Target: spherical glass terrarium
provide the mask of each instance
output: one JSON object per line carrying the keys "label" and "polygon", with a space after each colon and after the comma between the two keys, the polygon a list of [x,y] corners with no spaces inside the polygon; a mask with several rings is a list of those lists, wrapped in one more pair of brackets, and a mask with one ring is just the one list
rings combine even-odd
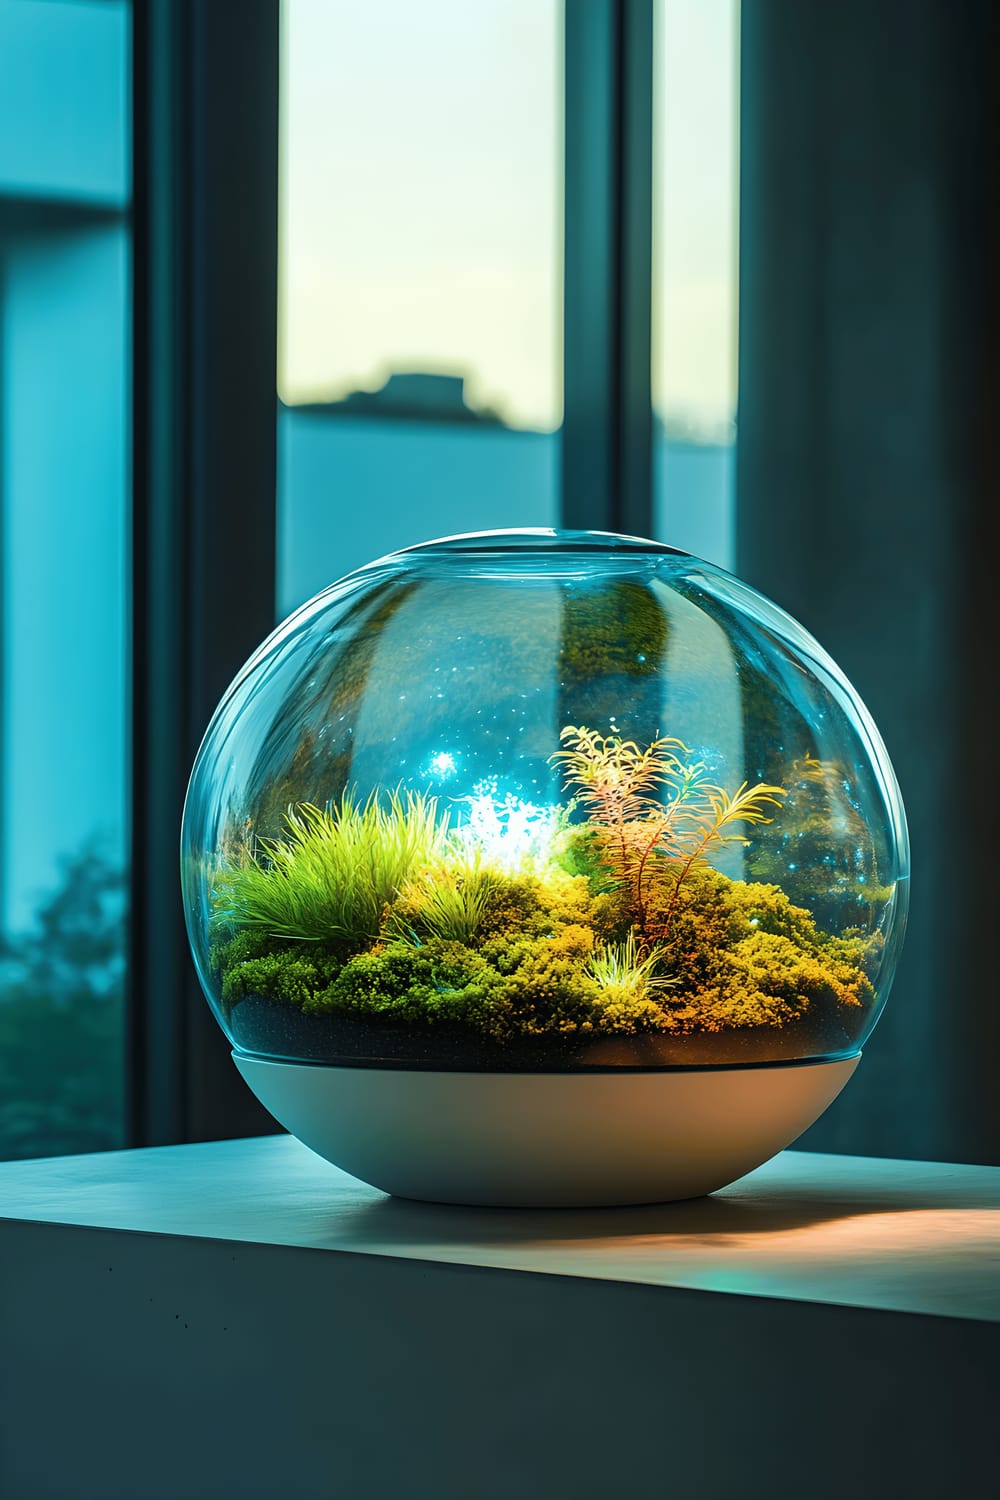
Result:
{"label": "spherical glass terrarium", "polygon": [[387,1192],[446,1201],[548,1205],[656,1201],[713,1191],[780,1151],[818,1116],[850,1076],[888,993],[906,916],[908,853],[902,804],[886,751],[862,702],[818,644],[774,604],[721,569],[657,543],[607,534],[544,531],[477,534],[435,541],[382,559],[334,584],[285,621],[241,671],[219,706],[196,759],[184,815],[182,861],[187,925],[201,982],[247,1083],[280,1122],[328,1159]]}

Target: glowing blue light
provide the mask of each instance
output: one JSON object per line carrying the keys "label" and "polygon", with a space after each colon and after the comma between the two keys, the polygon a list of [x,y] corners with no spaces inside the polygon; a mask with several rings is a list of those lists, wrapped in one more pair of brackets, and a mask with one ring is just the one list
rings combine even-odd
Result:
{"label": "glowing blue light", "polygon": [[554,806],[541,806],[524,801],[512,794],[500,795],[495,778],[476,784],[473,796],[464,799],[469,809],[468,818],[459,831],[470,852],[484,857],[487,863],[511,871],[527,872],[547,867],[553,855],[553,840],[560,825],[560,809]]}
{"label": "glowing blue light", "polygon": [[431,757],[427,774],[435,776],[443,780],[455,774],[456,765],[453,753],[443,751],[435,754]]}

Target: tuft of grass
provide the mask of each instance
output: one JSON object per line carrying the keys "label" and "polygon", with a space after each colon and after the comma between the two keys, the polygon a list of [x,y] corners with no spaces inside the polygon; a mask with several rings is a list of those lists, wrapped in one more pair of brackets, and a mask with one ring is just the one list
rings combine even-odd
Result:
{"label": "tuft of grass", "polygon": [[502,879],[496,871],[483,864],[479,856],[461,852],[451,854],[447,861],[425,870],[401,891],[401,911],[390,916],[387,932],[389,936],[407,942],[424,937],[436,938],[468,945],[474,940]]}
{"label": "tuft of grass", "polygon": [[655,973],[662,954],[659,947],[642,956],[634,933],[630,933],[622,943],[607,943],[593,953],[588,961],[587,972],[602,990],[614,991],[617,996],[640,999],[651,996],[654,992],[667,988],[674,982]]}
{"label": "tuft of grass", "polygon": [[362,945],[377,940],[386,909],[421,868],[438,861],[448,838],[448,814],[438,810],[436,799],[416,792],[396,790],[381,800],[374,794],[361,804],[348,792],[334,808],[300,803],[286,814],[287,833],[283,838],[263,841],[221,876],[215,888],[215,923],[233,928],[256,928],[283,939]]}

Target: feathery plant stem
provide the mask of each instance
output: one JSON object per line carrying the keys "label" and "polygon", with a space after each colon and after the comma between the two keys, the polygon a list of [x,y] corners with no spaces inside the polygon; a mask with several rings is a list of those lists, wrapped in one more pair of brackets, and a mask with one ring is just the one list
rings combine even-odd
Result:
{"label": "feathery plant stem", "polygon": [[[608,865],[630,897],[632,916],[645,952],[669,934],[681,886],[692,869],[705,861],[711,847],[748,840],[731,826],[768,822],[767,807],[778,807],[786,789],[761,782],[751,788],[745,781],[733,796],[708,781],[705,762],[691,762],[689,749],[677,738],[659,736],[644,750],[617,735],[603,736],[584,726],[565,726],[559,735],[564,747],[552,756],[603,837]],[[646,900],[651,882],[665,881],[670,870],[674,881],[666,917],[657,934],[650,931]]]}
{"label": "feathery plant stem", "polygon": [[701,788],[705,801],[690,835],[690,844],[677,875],[663,924],[662,937],[669,937],[681,887],[691,870],[706,861],[708,851],[712,846],[748,842],[744,834],[730,830],[737,823],[753,825],[772,821],[766,810],[770,806],[780,808],[785,788],[760,782],[751,788],[745,781],[732,797],[720,787],[708,785]]}

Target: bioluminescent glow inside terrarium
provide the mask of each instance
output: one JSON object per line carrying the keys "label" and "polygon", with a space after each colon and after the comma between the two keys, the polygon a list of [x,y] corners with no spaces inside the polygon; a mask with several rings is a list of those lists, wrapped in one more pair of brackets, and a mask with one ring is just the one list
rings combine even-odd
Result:
{"label": "bioluminescent glow inside terrarium", "polygon": [[815,641],[775,606],[722,570],[656,543],[595,533],[521,532],[449,538],[385,558],[335,584],[286,621],[242,671],[215,714],[193,773],[184,820],[183,881],[190,936],[200,978],[245,1078],[279,1119],[326,1156],[391,1192],[472,1202],[624,1202],[690,1195],[731,1180],[795,1138],[846,1082],[886,997],[904,924],[908,867],[902,806],[885,750],[859,698]]}

